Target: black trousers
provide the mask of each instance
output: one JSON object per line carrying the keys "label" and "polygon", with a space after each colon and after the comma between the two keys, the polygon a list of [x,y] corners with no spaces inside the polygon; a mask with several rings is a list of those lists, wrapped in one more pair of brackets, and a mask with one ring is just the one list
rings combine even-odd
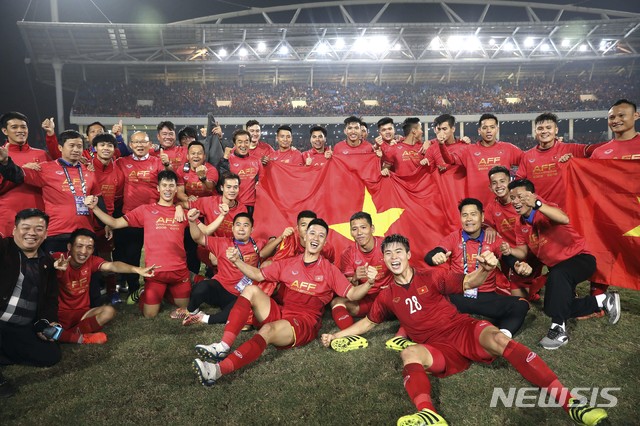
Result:
{"label": "black trousers", "polygon": [[459,312],[463,313],[479,315],[489,318],[493,324],[499,328],[509,330],[513,336],[521,327],[529,309],[529,305],[527,301],[521,298],[514,296],[501,295],[494,292],[478,292],[477,298],[470,298],[466,297],[462,294],[454,294],[449,296],[451,302],[455,305]]}
{"label": "black trousers", "polygon": [[586,254],[580,254],[559,263],[550,269],[547,278],[544,300],[544,312],[551,318],[554,323],[563,324],[567,319],[591,314],[599,309],[596,300],[594,296],[588,296],[581,298],[575,298],[575,289],[577,284],[590,278],[596,270],[596,260],[592,255]]}
{"label": "black trousers", "polygon": [[[135,266],[139,266],[144,240],[144,232],[143,228],[137,228],[129,227],[114,231],[114,239],[115,249],[113,254],[114,260],[124,262]],[[140,287],[140,276],[137,274],[123,274],[128,285],[130,294],[135,291]]]}
{"label": "black trousers", "polygon": [[57,343],[53,342],[44,341],[38,338],[31,325],[21,326],[0,322],[0,352],[4,363],[24,364],[45,367],[51,366],[59,362],[61,358],[61,351]]}
{"label": "black trousers", "polygon": [[189,271],[195,274],[198,274],[200,270],[200,260],[198,259],[197,250],[198,245],[194,242],[192,238],[188,226],[185,230],[184,240],[184,246],[186,254],[187,259],[187,266]]}
{"label": "black trousers", "polygon": [[68,234],[61,234],[54,236],[46,238],[42,245],[43,250],[47,253],[52,253],[59,252],[66,253],[68,250],[67,245],[71,234],[67,233]]}
{"label": "black trousers", "polygon": [[230,312],[234,305],[238,297],[228,292],[216,279],[202,281],[195,285],[192,290],[188,307],[188,311],[192,312],[199,308],[202,303],[206,303],[211,306],[216,306],[222,309],[215,314],[210,315],[208,323],[213,324],[226,323]]}

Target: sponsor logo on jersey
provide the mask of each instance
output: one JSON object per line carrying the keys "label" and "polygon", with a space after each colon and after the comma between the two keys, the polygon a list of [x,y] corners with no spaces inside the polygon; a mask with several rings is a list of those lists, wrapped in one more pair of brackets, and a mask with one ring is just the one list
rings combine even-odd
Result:
{"label": "sponsor logo on jersey", "polygon": [[61,171],[56,171],[55,173],[59,175],[63,175],[65,173]]}
{"label": "sponsor logo on jersey", "polygon": [[498,211],[498,212],[495,213],[495,216],[501,216],[502,214],[502,213]]}
{"label": "sponsor logo on jersey", "polygon": [[605,154],[607,155],[612,153],[613,151],[613,149],[609,149],[605,151],[604,150],[604,154]]}

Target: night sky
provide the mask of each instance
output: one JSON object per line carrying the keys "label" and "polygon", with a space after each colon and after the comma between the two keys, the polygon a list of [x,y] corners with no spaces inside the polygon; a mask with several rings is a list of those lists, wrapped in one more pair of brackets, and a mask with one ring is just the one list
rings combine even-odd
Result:
{"label": "night sky", "polygon": [[[0,36],[2,40],[2,67],[0,74],[2,81],[2,90],[0,94],[0,112],[15,110],[25,113],[30,119],[30,140],[32,144],[38,146],[42,137],[38,130],[44,117],[55,116],[55,92],[53,87],[36,82],[32,68],[24,63],[26,53],[22,39],[16,25],[16,21],[50,21],[50,0],[0,0]],[[94,22],[105,23],[109,21],[116,23],[163,23],[246,9],[250,7],[264,7],[296,3],[289,0],[252,1],[248,0],[215,1],[197,0],[58,0],[60,20],[64,22]],[[640,13],[640,2],[636,0],[604,0],[570,1],[546,1],[557,4],[561,3],[579,6],[621,10]],[[65,92],[64,106],[67,112],[71,106],[74,93]],[[373,15],[378,11],[381,5],[374,5],[372,11]],[[298,3],[310,3],[316,1],[306,0]],[[398,16],[397,22],[402,22],[402,17]],[[341,17],[336,17],[337,22],[341,22]],[[95,5],[101,9],[101,13]]]}

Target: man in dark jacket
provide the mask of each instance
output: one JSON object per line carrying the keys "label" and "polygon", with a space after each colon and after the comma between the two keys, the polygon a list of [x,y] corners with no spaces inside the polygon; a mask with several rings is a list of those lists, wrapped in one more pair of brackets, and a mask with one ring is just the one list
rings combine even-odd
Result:
{"label": "man in dark jacket", "polygon": [[[45,337],[42,331],[51,331],[53,326],[59,325],[57,321],[58,291],[53,260],[40,247],[46,237],[49,217],[39,209],[26,209],[17,213],[12,237],[0,239],[0,324],[0,365],[17,363],[39,366],[50,366],[59,362],[61,355],[60,349],[53,339]],[[0,397],[13,396],[15,389],[0,373]]]}

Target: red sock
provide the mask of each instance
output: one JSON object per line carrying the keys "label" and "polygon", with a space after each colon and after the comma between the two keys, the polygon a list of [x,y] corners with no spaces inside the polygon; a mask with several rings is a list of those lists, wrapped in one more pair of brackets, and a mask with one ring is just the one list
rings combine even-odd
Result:
{"label": "red sock", "polygon": [[430,396],[431,388],[430,382],[423,366],[418,363],[411,363],[404,366],[403,370],[404,386],[410,398],[418,410],[429,409],[435,412],[435,407],[434,407]]}
{"label": "red sock", "polygon": [[548,394],[553,395],[558,402],[566,409],[567,401],[571,396],[569,392],[559,381],[556,375],[538,355],[530,349],[514,340],[510,340],[504,351],[503,356],[526,380],[539,387],[547,390]]}
{"label": "red sock", "polygon": [[249,300],[241,296],[237,298],[237,299],[230,313],[224,329],[221,341],[225,343],[231,347],[242,328],[246,323],[251,311],[251,304]]}
{"label": "red sock", "polygon": [[78,332],[75,330],[71,331],[67,330],[63,330],[60,335],[58,339],[60,342],[69,343],[79,343],[81,338],[82,338],[82,334]]}
{"label": "red sock", "polygon": [[103,327],[98,323],[96,316],[92,316],[84,319],[76,326],[75,330],[82,334],[87,333],[92,333],[100,331]]}
{"label": "red sock", "polygon": [[[220,370],[223,375],[228,374],[245,366],[259,358],[266,348],[267,344],[264,338],[260,334],[256,334],[249,340],[241,345],[226,358],[219,363]],[[245,298],[240,298],[237,300],[244,299]]]}
{"label": "red sock", "polygon": [[607,289],[608,289],[609,285],[599,283],[595,282],[591,282],[590,287],[590,295],[593,296],[606,293]]}
{"label": "red sock", "polygon": [[337,305],[331,309],[331,313],[334,320],[339,329],[343,330],[350,326],[354,323],[353,319],[350,315],[346,307],[342,305]]}

